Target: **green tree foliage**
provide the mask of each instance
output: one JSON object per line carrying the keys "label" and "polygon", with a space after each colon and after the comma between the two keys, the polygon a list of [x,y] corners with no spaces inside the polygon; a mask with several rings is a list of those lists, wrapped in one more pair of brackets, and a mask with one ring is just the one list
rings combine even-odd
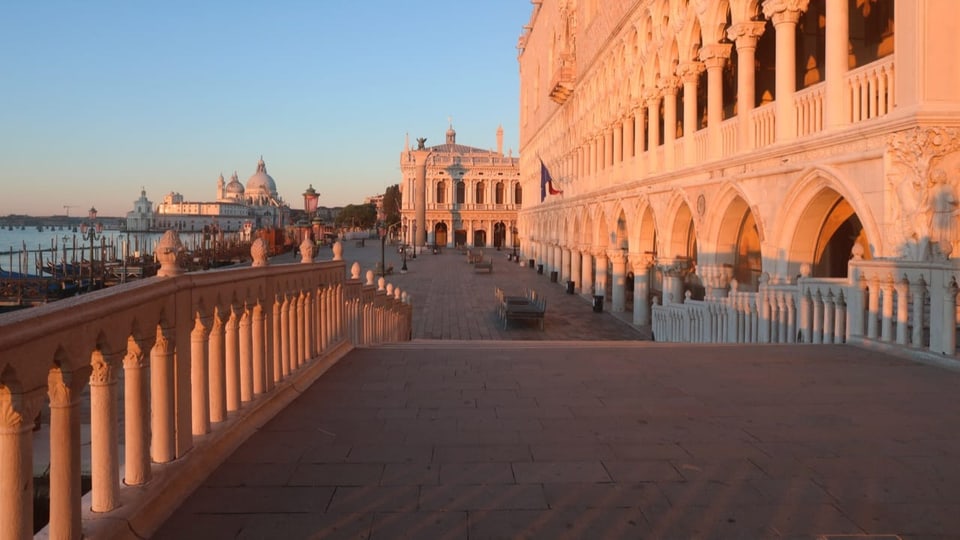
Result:
{"label": "green tree foliage", "polygon": [[402,204],[402,195],[398,184],[394,184],[386,189],[383,199],[383,205],[385,216],[385,221],[388,226],[401,220],[400,211]]}
{"label": "green tree foliage", "polygon": [[355,205],[351,204],[344,207],[337,216],[335,224],[339,227],[370,229],[376,225],[377,219],[377,215],[376,206],[372,204],[363,204]]}

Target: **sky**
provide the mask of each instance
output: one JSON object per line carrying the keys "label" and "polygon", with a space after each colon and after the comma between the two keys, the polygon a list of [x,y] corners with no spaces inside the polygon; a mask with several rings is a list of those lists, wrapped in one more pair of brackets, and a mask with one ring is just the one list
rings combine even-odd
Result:
{"label": "sky", "polygon": [[450,118],[460,144],[495,149],[497,127],[504,126],[504,150],[518,154],[518,69],[516,44],[533,8],[528,0],[368,0],[364,1],[282,0],[274,2],[170,0],[147,2],[123,0],[48,0],[7,3],[3,10],[4,31],[0,33],[0,159],[5,169],[0,191],[0,214],[83,215],[93,205],[102,216],[125,216],[143,189],[155,204],[173,190],[191,201],[215,201],[218,174],[228,181],[235,170],[243,184],[254,173],[261,154],[282,198],[293,208],[303,208],[302,192],[311,184],[319,193],[321,206],[344,206],[384,192],[389,185],[400,183],[399,157],[408,133],[412,146],[418,137],[427,137],[427,146],[442,144]]}

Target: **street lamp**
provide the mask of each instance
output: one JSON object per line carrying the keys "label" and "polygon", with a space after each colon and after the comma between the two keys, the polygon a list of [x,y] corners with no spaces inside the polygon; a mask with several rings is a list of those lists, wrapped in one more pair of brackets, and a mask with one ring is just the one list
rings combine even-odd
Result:
{"label": "street lamp", "polygon": [[403,240],[401,246],[402,262],[401,273],[406,273],[408,269],[407,267],[406,260],[407,234],[408,226],[403,224],[402,228],[403,232]]}
{"label": "street lamp", "polygon": [[89,241],[90,245],[90,282],[88,286],[88,290],[93,290],[94,282],[94,243],[102,237],[102,223],[96,221],[97,215],[97,210],[92,206],[88,213],[88,222],[81,223],[81,237],[85,240]]}
{"label": "street lamp", "polygon": [[[381,276],[385,276],[387,269],[385,263],[385,243],[391,229],[393,229],[402,223],[398,221],[388,226],[381,225],[380,229],[381,239]],[[403,269],[405,272],[405,263]]]}

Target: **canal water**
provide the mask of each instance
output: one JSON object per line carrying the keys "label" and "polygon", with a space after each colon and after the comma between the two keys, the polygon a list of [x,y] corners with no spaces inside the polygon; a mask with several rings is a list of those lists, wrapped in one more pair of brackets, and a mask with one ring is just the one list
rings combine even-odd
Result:
{"label": "canal water", "polygon": [[[130,257],[152,256],[162,233],[129,233],[117,230],[104,230],[92,241],[84,236],[79,229],[57,228],[45,227],[41,230],[36,227],[15,228],[4,227],[0,229],[0,269],[24,274],[39,275],[38,265],[70,263],[90,260],[92,254],[93,260],[119,260]],[[202,241],[202,233],[180,233],[180,240],[188,250]]]}

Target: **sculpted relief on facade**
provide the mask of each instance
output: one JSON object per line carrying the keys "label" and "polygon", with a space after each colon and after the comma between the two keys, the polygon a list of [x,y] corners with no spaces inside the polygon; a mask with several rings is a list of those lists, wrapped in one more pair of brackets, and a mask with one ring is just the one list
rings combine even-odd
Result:
{"label": "sculpted relief on facade", "polygon": [[888,202],[886,209],[889,229],[895,244],[900,246],[900,257],[911,260],[945,260],[960,247],[960,228],[957,224],[960,214],[957,186],[960,181],[960,128],[919,127],[891,134],[887,143],[886,159]]}

